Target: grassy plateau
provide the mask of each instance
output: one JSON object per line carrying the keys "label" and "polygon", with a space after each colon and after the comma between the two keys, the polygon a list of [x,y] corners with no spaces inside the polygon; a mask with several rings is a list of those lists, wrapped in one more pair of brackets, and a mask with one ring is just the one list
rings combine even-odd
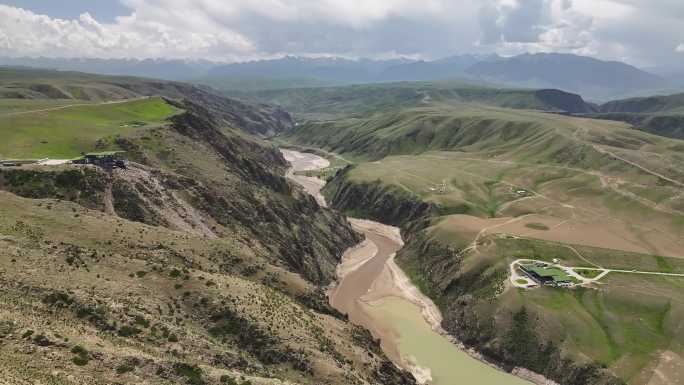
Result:
{"label": "grassy plateau", "polygon": [[113,140],[117,136],[124,136],[138,131],[143,127],[158,126],[171,116],[176,114],[180,111],[160,98],[147,98],[139,100],[102,104],[56,107],[51,103],[29,101],[32,109],[17,113],[0,114],[0,129],[4,139],[0,144],[0,158],[7,159],[45,158],[68,159],[79,156],[81,152],[89,152],[97,149],[108,150],[117,148]]}

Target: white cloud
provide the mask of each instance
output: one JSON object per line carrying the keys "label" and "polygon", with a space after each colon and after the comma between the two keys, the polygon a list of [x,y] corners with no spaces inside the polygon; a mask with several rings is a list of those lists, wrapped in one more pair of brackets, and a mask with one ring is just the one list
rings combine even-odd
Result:
{"label": "white cloud", "polygon": [[[223,24],[237,22],[245,16],[254,15],[267,20],[282,22],[309,22],[313,20],[324,21],[328,23],[359,28],[365,27],[372,23],[398,15],[409,18],[436,17],[443,15],[443,11],[451,7],[450,2],[446,0],[426,0],[419,2],[412,0],[265,0],[258,1],[242,0],[222,1],[218,0],[123,0],[124,4],[136,10],[137,14],[158,18],[164,17],[170,20],[181,21],[178,19],[203,20],[211,25],[217,23]],[[463,3],[473,2],[467,0]]]}
{"label": "white cloud", "polygon": [[[576,8],[572,0],[535,0],[522,3],[504,3],[500,0],[492,0],[489,7],[483,7],[483,12],[495,10],[493,14],[481,14],[484,38],[483,43],[492,45],[494,50],[505,55],[511,55],[526,52],[569,52],[574,53],[587,52],[589,47],[594,43],[594,19],[591,15],[585,14]],[[496,20],[495,31],[496,39],[485,40],[487,36],[493,32],[487,30],[488,20]]]}
{"label": "white cloud", "polygon": [[[677,0],[535,0],[520,3],[519,9],[538,2],[537,8],[543,10],[536,22],[515,23],[506,27],[510,30],[519,32],[526,30],[537,33],[535,39],[510,39],[511,34],[502,33],[502,38],[492,44],[492,48],[501,54],[510,55],[526,52],[565,52],[599,57],[605,59],[620,60],[643,66],[658,65],[673,63],[678,59],[674,55],[671,47],[676,46],[684,39],[684,2]],[[496,0],[489,0],[490,4],[500,2]]]}
{"label": "white cloud", "polygon": [[684,41],[684,2],[678,0],[313,0],[120,0],[130,11],[129,15],[116,18],[111,22],[103,22],[86,13],[75,19],[61,20],[13,7],[0,5],[0,55],[128,57],[187,57],[226,60],[241,60],[285,54],[372,56],[402,55],[420,57],[433,57],[474,51],[507,54],[548,51],[594,55],[602,58],[625,60],[645,65],[682,60],[672,49]]}
{"label": "white cloud", "polygon": [[11,55],[75,57],[81,56],[109,58],[114,57],[189,57],[207,55],[211,56],[218,55],[237,58],[243,55],[253,54],[254,48],[250,41],[242,35],[227,28],[210,30],[203,27],[185,30],[174,28],[158,20],[141,18],[136,12],[129,16],[118,18],[116,22],[111,24],[98,23],[89,13],[82,14],[78,19],[70,20],[54,19],[44,15],[38,15],[30,11],[18,8],[0,5],[0,43],[5,54]]}
{"label": "white cloud", "polygon": [[684,53],[684,43],[683,43],[679,45],[678,45],[675,50],[676,52],[680,53]]}

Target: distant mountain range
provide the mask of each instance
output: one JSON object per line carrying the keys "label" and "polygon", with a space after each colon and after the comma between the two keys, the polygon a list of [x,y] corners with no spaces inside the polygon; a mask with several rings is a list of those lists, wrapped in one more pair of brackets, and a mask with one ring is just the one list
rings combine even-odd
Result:
{"label": "distant mountain range", "polygon": [[314,78],[341,83],[369,83],[378,81],[386,70],[393,67],[413,62],[407,59],[376,60],[365,59],[353,60],[342,58],[307,58],[290,56],[279,59],[254,61],[250,62],[221,65],[209,70],[207,77],[240,77],[244,78],[263,77],[280,79],[285,78]]}
{"label": "distant mountain range", "polygon": [[21,66],[80,71],[101,74],[139,76],[172,80],[191,81],[212,86],[225,91],[244,91],[405,81],[459,80],[477,84],[499,85],[503,87],[538,88],[555,88],[580,94],[591,100],[602,101],[623,97],[647,95],[678,87],[680,78],[670,71],[660,76],[621,62],[600,60],[571,54],[539,53],[504,58],[497,55],[459,55],[432,61],[419,61],[408,59],[377,60],[365,59],[354,60],[343,58],[314,58],[287,56],[283,58],[226,64],[200,60],[194,61],[154,59],[145,60],[123,59],[96,59],[0,58],[0,65]]}
{"label": "distant mountain range", "polygon": [[143,60],[131,59],[52,58],[39,57],[35,58],[12,58],[0,57],[0,65],[18,67],[30,67],[42,69],[50,69],[82,72],[105,75],[135,76],[170,80],[185,81],[205,75],[209,70],[217,65],[213,62],[202,60],[191,61],[187,60],[147,59]]}
{"label": "distant mountain range", "polygon": [[420,61],[402,64],[394,66],[388,68],[380,74],[379,80],[384,81],[425,81],[444,80],[461,79],[467,77],[466,70],[479,63],[484,62],[497,62],[504,59],[497,55],[474,55],[466,54],[441,59],[433,61]]}
{"label": "distant mountain range", "polygon": [[475,64],[465,72],[477,78],[506,85],[536,88],[557,88],[572,92],[576,92],[591,98],[607,99],[640,91],[657,90],[667,87],[668,83],[665,79],[632,66],[621,62],[611,61],[603,61],[588,57],[566,54],[525,54],[497,61],[485,61]]}

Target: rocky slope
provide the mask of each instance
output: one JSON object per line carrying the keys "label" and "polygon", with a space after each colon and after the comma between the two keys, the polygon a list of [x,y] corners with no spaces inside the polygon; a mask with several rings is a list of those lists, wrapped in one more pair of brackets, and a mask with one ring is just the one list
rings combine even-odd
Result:
{"label": "rocky slope", "polygon": [[[206,101],[198,92],[181,101],[169,101],[186,111],[165,125],[116,139],[130,158],[129,168],[108,173],[89,166],[28,167],[0,169],[0,293],[0,355],[3,361],[0,377],[12,384],[110,384],[115,383],[186,384],[414,384],[413,378],[390,363],[368,333],[350,324],[328,305],[321,287],[334,279],[335,266],[342,251],[360,240],[341,215],[322,207],[284,178],[287,165],[277,150],[248,134],[253,120],[223,100]],[[280,130],[277,115],[260,122],[266,130]],[[264,111],[251,111],[261,117]]]}

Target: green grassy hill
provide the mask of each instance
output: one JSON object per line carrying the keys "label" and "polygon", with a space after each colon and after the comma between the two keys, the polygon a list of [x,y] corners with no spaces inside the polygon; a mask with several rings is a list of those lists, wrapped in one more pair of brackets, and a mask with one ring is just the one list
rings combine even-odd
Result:
{"label": "green grassy hill", "polygon": [[270,77],[248,76],[206,76],[199,78],[193,79],[194,83],[206,85],[221,91],[229,95],[240,95],[251,92],[269,90],[277,90],[298,88],[321,87],[328,87],[341,85],[341,82],[339,82],[312,77]]}
{"label": "green grassy hill", "polygon": [[133,98],[140,95],[143,89],[151,90],[155,88],[159,90],[164,89],[164,84],[171,85],[171,82],[152,81],[148,79],[129,77],[119,77],[87,74],[76,72],[45,70],[22,68],[0,67],[0,99],[72,99],[86,101],[104,101]]}
{"label": "green grassy hill", "polygon": [[[655,171],[682,181],[684,174],[677,170],[682,161],[679,152],[683,143],[632,130],[628,125],[621,123],[570,117],[532,111],[507,109],[476,105],[449,105],[436,103],[425,107],[378,112],[366,118],[346,118],[333,121],[312,121],[301,124],[282,138],[293,142],[323,148],[362,159],[377,160],[389,155],[418,154],[427,151],[441,150],[479,152],[492,156],[534,163],[551,163],[561,165],[594,169],[611,166],[620,168],[633,167],[611,158],[610,154],[641,160]],[[663,162],[644,155],[643,151],[650,152],[658,151],[673,163]]]}
{"label": "green grassy hill", "polygon": [[673,112],[684,113],[684,93],[679,94],[634,98],[612,101],[599,106],[602,113],[660,113]]}
{"label": "green grassy hill", "polygon": [[271,136],[291,128],[293,123],[289,114],[281,109],[269,106],[242,102],[221,96],[214,90],[182,83],[131,77],[122,77],[95,75],[85,73],[0,67],[0,118],[23,111],[30,111],[69,105],[77,105],[100,104],[117,101],[129,101],[146,97],[162,97],[175,100],[190,98],[196,101],[213,114],[228,123],[241,128],[250,133],[262,136]]}
{"label": "green grassy hill", "polygon": [[353,116],[362,116],[376,111],[421,106],[435,102],[454,103],[477,103],[508,108],[576,112],[590,112],[593,107],[587,104],[577,95],[554,90],[497,89],[458,83],[449,83],[403,82],[405,83],[394,83],[337,87],[259,91],[241,96],[264,102],[279,105],[291,112],[298,114],[303,118],[319,119],[328,117]]}
{"label": "green grassy hill", "polygon": [[657,96],[627,99],[614,101],[601,105],[599,109],[600,113],[590,115],[597,118],[615,120],[627,122],[644,131],[671,138],[684,139],[684,94],[674,94],[666,96]]}
{"label": "green grassy hill", "polygon": [[79,156],[83,152],[91,152],[97,150],[121,149],[115,142],[117,137],[129,135],[141,130],[161,125],[169,118],[181,111],[160,98],[147,98],[127,102],[86,105],[53,109],[41,112],[27,112],[0,114],[0,124],[4,140],[0,144],[0,159],[38,159],[42,158],[69,159]]}

